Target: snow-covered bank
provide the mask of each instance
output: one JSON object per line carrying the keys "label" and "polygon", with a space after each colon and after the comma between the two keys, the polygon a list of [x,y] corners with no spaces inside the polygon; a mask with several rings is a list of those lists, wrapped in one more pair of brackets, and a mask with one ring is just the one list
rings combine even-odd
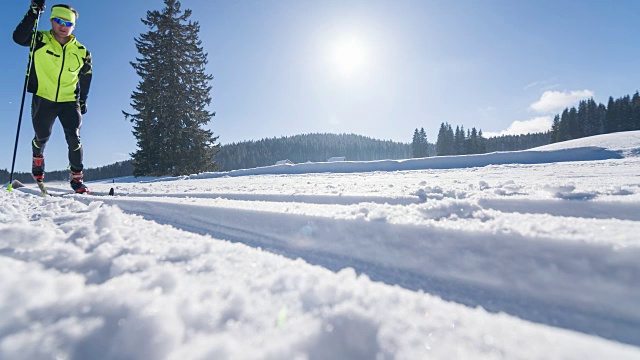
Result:
{"label": "snow-covered bank", "polygon": [[[461,168],[382,172],[361,164],[350,173],[283,174],[145,182],[115,183],[117,197],[72,196],[41,199],[32,188],[0,194],[0,358],[141,359],[266,359],[298,358],[321,359],[479,359],[572,359],[640,359],[640,290],[638,286],[640,246],[640,158],[634,156],[640,147],[636,132],[619,134],[574,147],[576,153],[618,153],[614,158],[545,163],[543,154],[524,164],[520,159],[498,166],[453,159],[452,164],[465,163]],[[94,190],[105,191],[114,184],[94,183]]]}
{"label": "snow-covered bank", "polygon": [[[193,179],[203,179],[230,176],[240,176],[278,174],[338,173],[368,172],[377,171],[402,171],[413,170],[467,168],[494,165],[515,164],[540,164],[557,162],[586,161],[616,159],[624,157],[618,152],[609,150],[599,147],[583,147],[545,151],[532,150],[509,152],[496,152],[487,154],[454,156],[445,156],[415,159],[368,161],[349,161],[276,165],[251,169],[236,170],[225,172],[207,173],[192,175],[186,178]],[[161,180],[175,180],[175,178],[166,178]]]}

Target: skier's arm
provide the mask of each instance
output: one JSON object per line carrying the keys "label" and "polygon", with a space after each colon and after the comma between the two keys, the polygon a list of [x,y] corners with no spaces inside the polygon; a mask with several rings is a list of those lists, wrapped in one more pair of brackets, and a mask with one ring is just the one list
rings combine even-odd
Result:
{"label": "skier's arm", "polygon": [[31,36],[34,25],[38,15],[31,9],[30,9],[16,28],[13,33],[13,40],[18,44],[24,46],[30,46],[31,42]]}
{"label": "skier's arm", "polygon": [[84,65],[80,71],[79,78],[79,85],[80,87],[79,100],[83,102],[87,100],[91,82],[92,76],[92,62],[91,55],[87,50],[87,55],[84,59]]}

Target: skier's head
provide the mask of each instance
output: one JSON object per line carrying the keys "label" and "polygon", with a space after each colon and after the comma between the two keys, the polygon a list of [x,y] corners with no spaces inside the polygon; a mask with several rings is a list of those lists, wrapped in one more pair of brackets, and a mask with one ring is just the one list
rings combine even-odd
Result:
{"label": "skier's head", "polygon": [[52,29],[55,35],[62,37],[66,37],[70,36],[75,27],[76,20],[79,16],[78,12],[70,6],[65,4],[58,4],[51,7],[51,21]]}

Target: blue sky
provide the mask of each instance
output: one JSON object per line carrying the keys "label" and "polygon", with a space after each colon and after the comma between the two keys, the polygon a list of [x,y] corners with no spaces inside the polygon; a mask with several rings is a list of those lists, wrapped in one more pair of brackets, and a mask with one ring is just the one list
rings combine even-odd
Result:
{"label": "blue sky", "polygon": [[[527,1],[497,0],[321,0],[248,0],[236,1],[184,0],[181,7],[193,10],[192,20],[200,21],[202,46],[209,55],[208,73],[214,75],[211,110],[217,113],[210,125],[222,144],[315,132],[352,133],[410,143],[414,128],[424,127],[431,142],[435,141],[440,122],[482,129],[486,134],[544,130],[556,113],[584,98],[592,97],[599,103],[640,90],[637,36],[640,1],[547,0]],[[120,111],[130,111],[130,96],[139,80],[129,63],[138,55],[132,39],[147,30],[140,21],[148,10],[162,9],[163,1],[114,1],[70,3],[81,13],[74,34],[93,54],[94,76],[82,133],[86,167],[96,167],[127,159],[136,148],[131,126]],[[6,54],[0,58],[4,77],[0,95],[0,112],[3,130],[0,135],[0,168],[10,169],[28,50],[13,43],[10,35],[29,5],[29,0],[4,3],[1,44]],[[46,154],[48,170],[64,169],[67,165],[66,146],[60,125],[56,124]],[[22,125],[16,170],[30,170],[30,140],[33,136],[29,114],[30,94]],[[41,28],[50,29],[47,19]]]}

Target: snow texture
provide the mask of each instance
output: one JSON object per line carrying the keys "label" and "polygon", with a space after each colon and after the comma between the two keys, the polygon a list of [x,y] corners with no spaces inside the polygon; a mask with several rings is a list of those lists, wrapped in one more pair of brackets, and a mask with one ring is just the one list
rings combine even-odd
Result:
{"label": "snow texture", "polygon": [[[289,164],[176,178],[146,179],[124,178],[89,184],[98,195],[69,195],[41,198],[35,185],[0,194],[0,359],[640,359],[640,132],[627,132],[577,140],[526,151],[392,161]],[[55,195],[68,194],[65,184],[48,184]],[[98,196],[115,186],[116,197]]]}

